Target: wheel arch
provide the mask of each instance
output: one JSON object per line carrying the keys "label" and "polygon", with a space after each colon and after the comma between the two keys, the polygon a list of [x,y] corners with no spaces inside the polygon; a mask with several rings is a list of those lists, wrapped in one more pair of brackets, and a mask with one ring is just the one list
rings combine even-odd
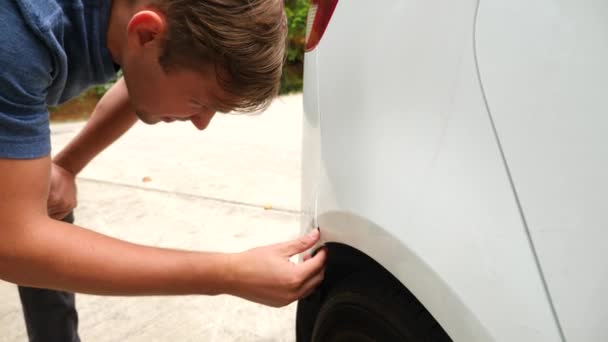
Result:
{"label": "wheel arch", "polygon": [[[336,281],[347,272],[355,271],[360,268],[369,267],[380,268],[402,284],[427,310],[451,337],[454,341],[485,341],[492,340],[491,335],[470,309],[450,287],[448,283],[438,274],[404,242],[396,237],[391,231],[361,216],[347,212],[332,211],[319,214],[317,221],[322,232],[322,239],[331,256],[328,260],[328,282]],[[338,270],[338,274],[333,274]]]}

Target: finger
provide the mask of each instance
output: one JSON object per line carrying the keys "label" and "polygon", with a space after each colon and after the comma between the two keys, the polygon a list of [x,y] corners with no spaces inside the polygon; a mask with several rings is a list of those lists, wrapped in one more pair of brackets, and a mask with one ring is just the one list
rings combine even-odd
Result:
{"label": "finger", "polygon": [[319,240],[320,236],[318,229],[315,229],[308,234],[297,239],[280,244],[279,247],[285,255],[290,257],[297,254],[301,253],[309,249],[314,246],[317,241]]}
{"label": "finger", "polygon": [[71,211],[71,209],[65,206],[57,206],[53,207],[49,207],[47,210],[49,216],[53,216]]}
{"label": "finger", "polygon": [[68,210],[68,211],[59,212],[51,214],[49,214],[50,217],[56,220],[62,220],[67,216],[68,216],[71,211],[72,210]]}
{"label": "finger", "polygon": [[306,281],[305,281],[301,287],[299,292],[298,299],[301,299],[306,297],[310,295],[321,284],[324,278],[324,269],[322,269],[322,270]]}
{"label": "finger", "polygon": [[47,209],[48,211],[57,210],[60,206],[60,201],[56,198],[53,196],[49,196],[49,197],[47,200]]}
{"label": "finger", "polygon": [[321,248],[315,255],[311,257],[307,260],[297,265],[298,271],[303,273],[304,278],[308,278],[316,274],[321,271],[324,267],[327,256],[327,252],[325,248]]}
{"label": "finger", "polygon": [[[312,258],[315,253],[315,252],[310,252],[312,253],[305,253],[302,257],[302,262],[304,262]],[[325,247],[322,247],[316,251],[317,252],[319,252],[322,248],[324,251]]]}
{"label": "finger", "polygon": [[54,207],[48,207],[47,210],[48,215],[52,217],[53,216],[64,211],[60,207],[56,206],[52,206]]}
{"label": "finger", "polygon": [[77,207],[77,203],[75,202],[58,202],[58,201],[54,203],[56,204],[51,204],[47,206],[47,211],[49,215],[54,215],[58,213],[61,213],[68,212],[68,213]]}

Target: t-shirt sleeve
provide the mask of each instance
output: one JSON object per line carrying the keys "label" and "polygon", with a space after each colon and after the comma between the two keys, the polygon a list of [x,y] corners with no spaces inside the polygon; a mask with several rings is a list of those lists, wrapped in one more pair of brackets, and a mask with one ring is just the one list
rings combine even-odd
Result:
{"label": "t-shirt sleeve", "polygon": [[5,12],[0,19],[0,47],[0,100],[0,158],[23,159],[30,159],[42,157],[50,154],[51,147],[50,140],[49,116],[46,104],[46,91],[52,80],[52,62],[47,48],[24,23],[22,19]]}
{"label": "t-shirt sleeve", "polygon": [[48,113],[44,105],[31,101],[31,96],[28,94],[11,94],[6,90],[16,86],[13,84],[6,84],[4,79],[0,81],[0,158],[23,159],[30,159],[42,157],[51,153],[50,137]]}

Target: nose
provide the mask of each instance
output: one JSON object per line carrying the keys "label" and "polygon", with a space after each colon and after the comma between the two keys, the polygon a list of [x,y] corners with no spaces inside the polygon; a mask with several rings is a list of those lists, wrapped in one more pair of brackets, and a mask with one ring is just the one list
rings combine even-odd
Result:
{"label": "nose", "polygon": [[214,116],[215,115],[215,111],[209,111],[206,113],[204,113],[191,118],[190,120],[195,127],[199,130],[203,130],[207,127]]}

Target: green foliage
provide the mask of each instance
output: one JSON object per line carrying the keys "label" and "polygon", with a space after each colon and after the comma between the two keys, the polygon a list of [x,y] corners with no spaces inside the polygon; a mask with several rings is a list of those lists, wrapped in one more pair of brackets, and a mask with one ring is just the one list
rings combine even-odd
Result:
{"label": "green foliage", "polygon": [[299,62],[303,62],[303,56],[306,31],[306,23],[309,6],[309,0],[286,0],[285,9],[288,21],[288,38],[287,61],[288,63]]}
{"label": "green foliage", "polygon": [[113,81],[108,83],[100,85],[95,85],[93,88],[96,95],[101,98],[110,88],[113,84],[114,83]]}
{"label": "green foliage", "polygon": [[303,83],[303,79],[302,75],[303,71],[302,68],[302,64],[291,64],[284,67],[281,81],[281,85],[280,94],[286,94],[294,92],[298,92],[302,91]]}
{"label": "green foliage", "polygon": [[288,43],[286,55],[286,63],[283,72],[283,76],[281,82],[281,94],[297,91],[301,91],[302,87],[302,69],[304,54],[304,50],[306,30],[306,23],[309,6],[309,0],[285,0],[285,7],[288,23]]}
{"label": "green foliage", "polygon": [[123,76],[123,74],[122,70],[119,70],[115,76],[114,79],[109,82],[105,84],[99,85],[94,85],[93,90],[98,97],[101,98],[111,87],[119,78]]}

